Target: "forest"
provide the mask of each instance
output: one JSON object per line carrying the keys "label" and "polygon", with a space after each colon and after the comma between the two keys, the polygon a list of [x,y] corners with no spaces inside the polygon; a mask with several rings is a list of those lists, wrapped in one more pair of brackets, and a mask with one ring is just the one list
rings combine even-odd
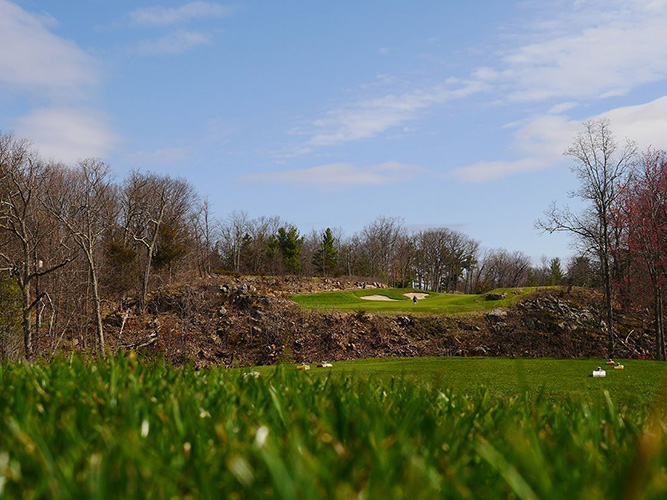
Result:
{"label": "forest", "polygon": [[580,214],[554,206],[536,221],[536,230],[572,232],[577,244],[577,255],[564,261],[556,257],[535,263],[523,251],[487,248],[464,233],[444,227],[412,231],[397,217],[378,217],[352,236],[335,226],[305,232],[277,216],[252,217],[240,209],[221,217],[214,213],[209,202],[185,179],[137,170],[118,181],[109,165],[96,158],[83,159],[73,166],[41,158],[29,139],[0,133],[0,358],[38,357],[33,341],[41,333],[57,340],[73,329],[86,329],[91,339],[89,347],[105,352],[104,319],[109,312],[131,308],[142,311],[151,292],[164,284],[223,274],[246,275],[353,276],[373,277],[390,285],[453,293],[482,293],[495,288],[559,285],[599,288],[608,302],[606,324],[613,353],[613,310],[618,308],[650,315],[656,337],[656,359],[664,359],[664,291],[667,274],[667,153],[660,151],[637,152],[632,142],[618,149],[606,122],[590,122],[566,153],[576,161],[573,170],[582,183],[577,196],[588,202],[588,209]]}

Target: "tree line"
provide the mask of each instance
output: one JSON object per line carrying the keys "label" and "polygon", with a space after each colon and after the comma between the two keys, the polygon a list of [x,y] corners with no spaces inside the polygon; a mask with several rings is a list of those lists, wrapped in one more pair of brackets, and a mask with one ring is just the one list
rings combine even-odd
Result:
{"label": "tree line", "polygon": [[624,309],[652,313],[653,319],[651,327],[655,335],[655,358],[665,361],[665,309],[664,296],[667,283],[667,155],[666,151],[650,149],[640,153],[635,142],[628,139],[620,143],[613,134],[609,120],[599,119],[584,123],[584,130],[575,136],[572,144],[564,153],[573,159],[572,172],[580,179],[579,188],[570,195],[585,202],[585,207],[580,213],[553,204],[536,226],[549,232],[566,231],[574,234],[581,254],[590,258],[596,263],[598,277],[604,297],[605,321],[603,326],[607,333],[609,357],[613,357],[618,339],[615,329],[614,300]]}
{"label": "tree line", "polygon": [[[586,149],[601,145],[609,150],[604,165],[610,167],[617,152],[612,137],[593,137],[610,131],[589,123],[588,138],[582,133],[568,153],[577,159],[582,188],[578,194],[592,204],[583,215],[553,207],[537,225],[547,231],[568,230],[577,234],[581,252],[566,262],[545,258],[537,265],[524,252],[482,248],[480,242],[459,231],[444,227],[412,231],[397,217],[378,217],[354,235],[346,236],[340,228],[327,228],[302,234],[296,226],[276,216],[251,218],[245,211],[234,211],[221,219],[213,214],[210,204],[186,180],[149,172],[134,171],[118,182],[107,164],[97,159],[82,159],[74,167],[42,159],[28,140],[0,133],[0,357],[30,355],[35,352],[56,351],[66,331],[81,330],[80,347],[105,349],[104,318],[109,312],[131,307],[144,311],[152,289],[166,283],[222,273],[319,276],[364,276],[382,280],[393,286],[409,286],[437,292],[483,293],[495,288],[567,284],[602,288],[608,300],[619,297],[628,308],[653,307],[656,325],[664,332],[665,230],[665,153],[652,151],[638,157],[631,143],[616,162],[618,173],[599,173],[600,165],[582,167],[590,158]],[[664,333],[660,333],[658,351],[664,358]],[[601,186],[592,186],[593,180],[604,183],[602,199],[597,201]],[[607,328],[611,333],[613,317],[607,316]],[[46,345],[35,346],[36,338]]]}

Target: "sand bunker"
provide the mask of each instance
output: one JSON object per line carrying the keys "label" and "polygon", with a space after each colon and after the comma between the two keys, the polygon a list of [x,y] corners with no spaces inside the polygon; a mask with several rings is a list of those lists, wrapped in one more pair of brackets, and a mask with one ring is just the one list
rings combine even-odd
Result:
{"label": "sand bunker", "polygon": [[[389,297],[385,295],[368,295],[359,297],[364,300],[381,301],[396,301],[399,299],[394,299]],[[430,295],[426,293],[413,292],[408,293],[404,293],[403,295],[411,299],[416,297],[419,301],[426,298]]]}
{"label": "sand bunker", "polygon": [[361,296],[360,298],[364,300],[381,301],[395,301],[398,299],[393,299],[387,296],[383,295],[369,295],[365,296]]}

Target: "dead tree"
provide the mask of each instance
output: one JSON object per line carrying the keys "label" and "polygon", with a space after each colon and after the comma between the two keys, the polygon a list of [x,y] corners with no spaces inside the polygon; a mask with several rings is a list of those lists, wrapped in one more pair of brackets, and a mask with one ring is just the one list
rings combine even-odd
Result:
{"label": "dead tree", "polygon": [[614,345],[612,295],[613,235],[613,211],[619,195],[620,187],[623,183],[637,151],[636,143],[628,140],[620,148],[612,133],[608,119],[584,122],[584,130],[575,137],[573,143],[564,153],[574,159],[572,170],[580,181],[580,187],[569,196],[579,198],[588,204],[582,213],[571,212],[567,207],[560,209],[554,204],[545,214],[545,219],[536,221],[536,227],[549,232],[566,231],[575,235],[585,251],[594,255],[599,260],[604,290],[604,299],[606,315],[606,327],[608,339],[608,357],[614,357]]}
{"label": "dead tree", "polygon": [[104,354],[106,353],[102,315],[102,303],[99,286],[99,272],[98,257],[104,232],[115,223],[118,212],[117,192],[111,179],[109,166],[97,159],[87,159],[79,162],[76,169],[54,168],[50,170],[51,188],[44,196],[43,203],[47,209],[63,226],[85,256],[93,295],[93,310],[98,350]]}

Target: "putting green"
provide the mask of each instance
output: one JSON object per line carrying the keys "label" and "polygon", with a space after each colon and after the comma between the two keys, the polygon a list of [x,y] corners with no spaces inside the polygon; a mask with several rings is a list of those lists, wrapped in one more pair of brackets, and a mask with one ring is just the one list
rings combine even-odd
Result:
{"label": "putting green", "polygon": [[[480,311],[486,311],[500,307],[509,307],[541,289],[546,289],[551,287],[526,287],[522,288],[496,289],[488,293],[504,294],[506,298],[499,300],[486,300],[486,294],[473,295],[437,293],[408,288],[396,289],[368,289],[296,295],[291,298],[303,307],[308,309],[354,311],[363,311],[384,313],[451,314]],[[422,299],[418,297],[416,304],[408,294],[425,294]]]}

